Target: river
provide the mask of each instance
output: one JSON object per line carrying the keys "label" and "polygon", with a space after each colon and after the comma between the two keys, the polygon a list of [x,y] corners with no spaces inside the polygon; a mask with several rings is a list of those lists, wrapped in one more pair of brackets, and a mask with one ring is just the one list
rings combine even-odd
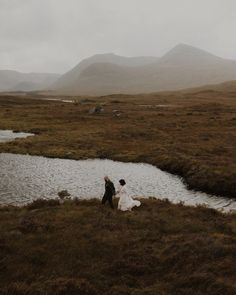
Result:
{"label": "river", "polygon": [[187,205],[191,205],[204,204],[210,207],[226,211],[236,210],[236,200],[217,196],[212,196],[204,193],[188,190],[180,177],[165,172],[151,165],[142,163],[126,163],[108,160],[95,159],[93,160],[81,160],[55,159],[36,156],[1,153],[0,158],[0,204],[24,205],[38,198],[55,198],[60,190],[66,190],[70,193],[72,197],[77,197],[81,199],[101,198],[103,193],[104,187],[103,176],[108,175],[117,187],[119,179],[124,178],[132,195],[140,197],[153,197],[161,199],[168,198],[171,202],[176,203],[183,202]]}

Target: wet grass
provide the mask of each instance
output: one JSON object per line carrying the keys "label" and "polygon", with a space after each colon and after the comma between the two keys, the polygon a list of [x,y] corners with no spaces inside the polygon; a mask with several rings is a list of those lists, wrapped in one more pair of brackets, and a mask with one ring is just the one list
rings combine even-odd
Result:
{"label": "wet grass", "polygon": [[[8,143],[0,144],[0,151],[18,153],[75,159],[96,158],[106,158],[123,161],[146,162],[155,165],[164,170],[183,176],[190,187],[207,192],[232,197],[236,197],[236,141],[235,137],[236,127],[236,104],[235,97],[226,93],[213,92],[159,94],[130,96],[122,95],[115,95],[87,99],[76,98],[83,103],[63,103],[55,101],[43,101],[20,97],[0,97],[0,129],[9,129],[35,132],[37,136]],[[89,114],[89,110],[100,103],[104,107],[104,112],[97,114]]]}
{"label": "wet grass", "polygon": [[67,201],[62,206],[56,201],[46,201],[40,200],[23,208],[6,207],[0,209],[0,295],[42,294],[55,295],[68,295],[72,294],[81,295],[105,294],[114,295],[186,295],[233,295],[236,291],[236,215],[226,215],[211,209],[201,207],[195,208],[171,204],[167,201],[150,200],[142,200],[142,206],[132,212],[126,213],[101,206],[99,201]]}
{"label": "wet grass", "polygon": [[[55,200],[48,201],[38,200],[24,208],[6,207],[0,209],[0,295],[95,295],[232,295],[236,293],[236,214],[228,215],[202,207],[192,208],[151,199],[142,201],[142,206],[130,213],[123,213],[100,206],[99,201],[68,201],[62,206]],[[182,175],[191,187],[223,195],[235,196],[236,182],[236,145],[235,140],[236,118],[235,112],[236,106],[235,97],[226,93],[214,92],[202,92],[194,94],[179,93],[138,96],[112,96],[96,98],[73,104],[16,97],[0,97],[0,129],[10,129],[36,133],[36,136],[0,144],[0,152],[25,153],[55,157],[76,159],[95,158],[107,158],[124,161],[145,162],[153,164],[165,170]],[[98,104],[103,104],[104,113],[91,115],[88,111]],[[167,104],[169,107],[158,106]]]}

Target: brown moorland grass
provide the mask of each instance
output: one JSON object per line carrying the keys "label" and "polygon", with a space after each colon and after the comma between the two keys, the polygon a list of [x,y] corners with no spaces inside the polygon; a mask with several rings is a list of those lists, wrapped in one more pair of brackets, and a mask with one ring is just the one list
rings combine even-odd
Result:
{"label": "brown moorland grass", "polygon": [[98,200],[84,201],[66,201],[64,205],[59,205],[58,201],[47,201],[39,200],[23,208],[6,207],[0,209],[0,295],[69,295],[73,294],[80,295],[183,295],[235,295],[236,288],[236,215],[225,215],[215,210],[202,207],[196,208],[170,204],[169,201],[150,200],[142,200],[142,206],[131,212],[120,212],[101,205]]}
{"label": "brown moorland grass", "polygon": [[[194,93],[169,93],[131,96],[125,95],[115,95],[92,98],[82,103],[67,103],[19,97],[0,96],[0,129],[10,129],[36,132],[37,136],[25,139],[19,139],[13,142],[0,144],[0,152],[25,153],[55,157],[76,159],[95,158],[106,158],[123,161],[144,162],[152,164],[164,170],[183,176],[187,184],[192,188],[211,193],[234,197],[236,196],[236,99],[236,93],[231,92],[226,93],[211,91],[201,91]],[[89,114],[89,110],[99,104],[103,105],[104,112],[97,114]],[[80,101],[84,98],[76,98]]]}

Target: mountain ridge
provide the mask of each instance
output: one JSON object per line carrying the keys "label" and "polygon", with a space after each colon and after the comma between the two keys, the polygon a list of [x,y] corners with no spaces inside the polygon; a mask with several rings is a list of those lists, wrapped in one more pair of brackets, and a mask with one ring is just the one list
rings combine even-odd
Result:
{"label": "mountain ridge", "polygon": [[109,63],[117,65],[136,67],[159,61],[159,57],[151,57],[147,56],[147,57],[143,56],[137,57],[125,57],[111,53],[107,53],[103,54],[97,54],[83,60],[70,70],[59,78],[52,86],[53,90],[55,88],[63,89],[63,87],[69,88],[69,86],[75,82],[83,71],[84,70],[88,67],[93,64],[100,63]]}
{"label": "mountain ridge", "polygon": [[148,93],[162,91],[182,90],[180,89],[199,87],[208,84],[215,84],[222,83],[229,80],[236,80],[236,61],[229,60],[221,58],[206,51],[186,44],[179,44],[173,48],[161,57],[123,57],[112,53],[95,55],[80,62],[74,68],[63,75],[54,83],[50,89],[56,93],[74,95],[97,95],[120,94],[120,93],[129,94]]}
{"label": "mountain ridge", "polygon": [[128,57],[117,55],[113,53],[97,54],[83,60],[63,75],[42,73],[22,73],[10,70],[0,71],[0,91],[17,91],[50,90],[52,94],[73,95],[91,95],[130,94],[149,93],[163,91],[173,91],[204,86],[209,85],[223,83],[227,81],[236,80],[236,61],[222,58],[206,51],[186,44],[178,44],[161,57],[146,56]]}
{"label": "mountain ridge", "polygon": [[0,70],[0,91],[24,91],[41,90],[53,84],[60,76],[59,74],[53,73],[39,73],[35,72],[27,73],[23,73],[18,71],[12,70]]}

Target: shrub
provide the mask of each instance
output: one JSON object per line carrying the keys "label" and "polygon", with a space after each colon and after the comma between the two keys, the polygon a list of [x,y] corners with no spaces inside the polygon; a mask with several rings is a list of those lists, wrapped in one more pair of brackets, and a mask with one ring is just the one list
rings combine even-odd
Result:
{"label": "shrub", "polygon": [[70,196],[69,192],[67,190],[63,190],[59,192],[58,191],[58,196],[62,199],[63,199]]}
{"label": "shrub", "polygon": [[38,226],[38,225],[32,217],[28,216],[21,218],[19,222],[18,228],[20,231],[21,232],[26,234],[27,233],[35,232],[37,230]]}
{"label": "shrub", "polygon": [[51,207],[58,206],[60,205],[59,200],[54,199],[46,200],[42,199],[38,199],[34,201],[26,206],[27,209],[31,210],[43,208],[47,207]]}

